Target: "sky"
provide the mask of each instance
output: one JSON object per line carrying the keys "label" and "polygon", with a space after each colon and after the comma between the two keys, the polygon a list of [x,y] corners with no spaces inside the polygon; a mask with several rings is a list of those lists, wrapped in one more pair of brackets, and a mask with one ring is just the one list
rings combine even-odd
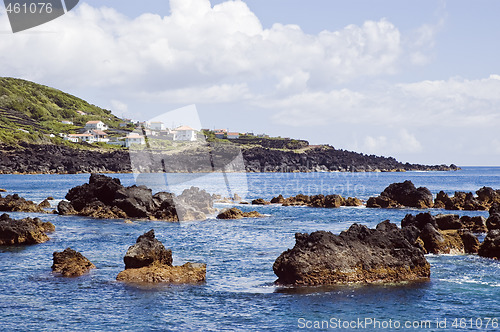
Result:
{"label": "sky", "polygon": [[500,166],[500,19],[500,2],[495,0],[470,1],[332,0],[169,0],[86,0],[62,17],[33,29],[12,34],[4,8],[0,5],[0,76],[18,77],[53,87],[75,95],[101,107],[112,110],[115,115],[140,120],[148,120],[175,109],[195,104],[203,128],[226,128],[232,131],[261,133],[308,140],[312,144],[329,144],[337,148],[378,155],[393,156],[400,161],[413,163]]}

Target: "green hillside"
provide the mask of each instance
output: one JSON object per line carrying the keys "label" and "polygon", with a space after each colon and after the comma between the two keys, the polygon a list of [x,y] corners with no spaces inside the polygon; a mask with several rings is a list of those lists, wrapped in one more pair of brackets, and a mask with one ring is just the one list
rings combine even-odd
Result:
{"label": "green hillside", "polygon": [[[58,137],[58,133],[75,133],[78,129],[83,127],[87,121],[96,120],[102,121],[112,128],[119,128],[120,119],[115,116],[108,110],[92,105],[81,99],[56,89],[21,79],[9,78],[0,78],[0,143],[15,144],[20,141],[24,141],[32,143],[50,143],[61,144],[63,140]],[[72,121],[73,125],[61,124],[63,120]],[[50,133],[57,137],[49,137]],[[78,111],[85,113],[85,115],[81,115]]]}

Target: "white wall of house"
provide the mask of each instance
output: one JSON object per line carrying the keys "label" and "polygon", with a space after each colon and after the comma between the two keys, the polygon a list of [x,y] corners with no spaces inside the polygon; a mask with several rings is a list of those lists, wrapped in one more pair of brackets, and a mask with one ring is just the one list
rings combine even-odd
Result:
{"label": "white wall of house", "polygon": [[154,130],[161,131],[166,129],[165,124],[162,122],[151,122],[150,127],[151,130]]}
{"label": "white wall of house", "polygon": [[196,131],[194,130],[177,130],[176,132],[175,130],[174,139],[176,141],[196,141],[197,137],[196,136]]}
{"label": "white wall of house", "polygon": [[133,144],[145,145],[145,141],[144,136],[140,135],[130,135],[124,138],[124,146],[128,148]]}
{"label": "white wall of house", "polygon": [[85,128],[86,129],[91,130],[93,129],[102,130],[104,131],[108,129],[108,126],[101,121],[96,122],[94,121],[90,121],[86,123]]}

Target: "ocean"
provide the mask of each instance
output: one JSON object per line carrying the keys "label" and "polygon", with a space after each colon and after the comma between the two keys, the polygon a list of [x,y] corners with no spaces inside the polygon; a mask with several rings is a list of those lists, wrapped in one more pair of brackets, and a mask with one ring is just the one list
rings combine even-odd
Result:
{"label": "ocean", "polygon": [[[297,330],[394,331],[404,330],[427,331],[500,331],[500,262],[471,255],[427,255],[431,268],[431,279],[427,282],[394,285],[319,287],[277,287],[272,267],[275,260],[282,252],[294,246],[296,232],[331,231],[337,234],[356,222],[372,227],[386,219],[398,224],[406,214],[423,212],[415,209],[369,209],[362,207],[345,207],[334,209],[295,207],[238,205],[244,211],[257,210],[267,217],[241,220],[218,220],[213,216],[204,221],[178,223],[138,221],[128,224],[121,220],[99,220],[74,216],[64,216],[27,213],[8,213],[14,218],[39,217],[56,225],[56,232],[49,235],[50,241],[38,245],[0,247],[0,331],[293,331]],[[286,197],[298,194],[338,194],[366,199],[379,193],[391,183],[411,180],[417,186],[425,186],[435,194],[441,190],[451,194],[458,190],[474,191],[484,186],[500,188],[500,167],[467,167],[455,172],[347,173],[285,173],[173,174],[154,176],[126,174],[112,174],[126,185],[147,184],[155,191],[166,189],[178,193],[192,185],[226,196],[236,193],[247,200],[258,198],[269,199],[280,194]],[[123,257],[128,247],[135,243],[136,237],[153,228],[157,238],[173,251],[174,265],[181,265],[187,261],[207,263],[207,281],[200,285],[135,285],[118,282],[114,279],[124,268]],[[89,174],[72,175],[0,175],[0,187],[36,202],[52,195],[54,204],[63,199],[70,188],[88,182]],[[82,277],[72,278],[57,277],[51,273],[52,253],[69,247],[79,251],[96,265],[97,269]],[[457,211],[431,210],[432,214],[445,213],[488,216],[486,211]],[[217,209],[231,206],[227,204],[216,204]]]}

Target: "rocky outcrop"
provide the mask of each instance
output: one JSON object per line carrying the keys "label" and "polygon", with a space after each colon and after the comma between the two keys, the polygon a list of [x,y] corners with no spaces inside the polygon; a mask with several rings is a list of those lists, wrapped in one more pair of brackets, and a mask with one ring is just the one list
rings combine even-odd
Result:
{"label": "rocky outcrop", "polygon": [[421,246],[424,253],[441,254],[462,254],[477,253],[479,246],[479,242],[476,236],[474,236],[465,224],[461,223],[461,218],[455,215],[443,215],[433,216],[429,213],[420,213],[415,216],[410,214],[406,215],[404,219],[400,222],[403,229],[411,229],[416,235],[415,245]]}
{"label": "rocky outcrop", "polygon": [[257,198],[259,199],[255,199],[251,201],[251,204],[254,205],[267,205],[271,204],[270,202],[265,200],[261,198]]}
{"label": "rocky outcrop", "polygon": [[496,229],[488,232],[487,236],[481,245],[478,254],[483,257],[489,258],[493,258],[499,260],[500,260],[500,230]]}
{"label": "rocky outcrop", "polygon": [[284,206],[304,206],[324,208],[337,208],[343,206],[359,206],[363,204],[361,200],[351,197],[345,198],[339,195],[311,195],[311,196],[300,194],[291,197],[285,198],[280,194],[280,195],[271,199],[270,203],[277,204],[281,204]]}
{"label": "rocky outcrop", "polygon": [[218,214],[217,219],[232,219],[251,218],[258,218],[263,217],[263,215],[256,211],[244,212],[237,208],[231,208],[229,209],[223,210],[222,212]]}
{"label": "rocky outcrop", "polygon": [[45,242],[49,240],[49,238],[46,233],[53,232],[55,229],[54,225],[49,222],[43,222],[37,218],[26,218],[19,220],[11,219],[8,214],[2,214],[0,217],[0,245],[37,244]]}
{"label": "rocky outcrop", "polygon": [[278,257],[273,266],[273,270],[278,277],[277,283],[285,285],[326,285],[358,283],[402,282],[428,279],[430,275],[430,266],[421,250],[412,244],[413,239],[401,229],[385,220],[374,229],[370,229],[363,225],[353,224],[348,230],[336,235],[329,232],[319,231],[308,234],[295,233],[296,243],[293,249],[287,250]]}
{"label": "rocky outcrop", "polygon": [[150,230],[150,231],[138,237],[136,244],[132,245],[127,251],[124,257],[125,269],[134,269],[149,266],[154,263],[160,265],[172,266],[172,250],[167,250],[161,242],[155,238],[154,230]]}
{"label": "rocky outcrop", "polygon": [[206,277],[206,265],[199,263],[191,263],[187,262],[181,266],[169,266],[167,267],[154,265],[137,269],[128,269],[121,272],[117,275],[117,280],[120,281],[135,283],[160,283],[183,284],[197,284],[205,281]]}
{"label": "rocky outcrop", "polygon": [[43,209],[46,207],[50,207],[50,202],[48,206],[43,202],[38,205],[31,201],[25,199],[17,194],[9,195],[3,197],[0,196],[0,211],[11,212],[28,212],[43,213],[47,212]]}
{"label": "rocky outcrop", "polygon": [[124,187],[118,179],[98,174],[92,174],[88,183],[71,189],[66,196],[67,201],[61,201],[58,205],[58,214],[67,215],[74,214],[96,218],[131,218],[172,221],[195,220],[206,220],[206,213],[215,213],[212,196],[204,191],[194,187],[185,190],[181,195],[177,196],[171,193],[161,192],[152,195],[152,191],[144,186],[136,186]]}
{"label": "rocky outcrop", "polygon": [[477,197],[471,192],[464,192],[456,191],[453,197],[449,197],[445,192],[441,191],[437,194],[435,201],[435,207],[450,210],[487,210],[494,204],[500,204],[500,190],[495,190],[489,187],[484,187],[476,191]]}
{"label": "rocky outcrop", "polygon": [[433,196],[429,189],[422,187],[416,188],[412,182],[407,180],[401,183],[394,183],[390,185],[377,197],[370,197],[367,202],[367,207],[372,208],[393,208],[402,207],[425,208],[429,208],[433,207]]}
{"label": "rocky outcrop", "polygon": [[500,229],[500,204],[498,203],[494,203],[489,210],[489,216],[486,222],[487,229],[490,230]]}
{"label": "rocky outcrop", "polygon": [[475,216],[471,217],[469,216],[465,216],[459,217],[459,215],[453,214],[439,214],[432,217],[435,219],[437,226],[440,230],[453,230],[464,229],[469,231],[473,233],[487,233],[486,220],[483,216]]}
{"label": "rocky outcrop", "polygon": [[205,281],[206,275],[206,265],[198,263],[186,263],[181,266],[172,266],[172,253],[170,249],[166,250],[162,243],[155,238],[154,229],[150,231],[142,235],[137,239],[136,244],[129,248],[124,258],[125,266],[125,270],[118,274],[117,280],[126,282],[145,283],[197,283]]}
{"label": "rocky outcrop", "polygon": [[70,248],[68,248],[61,252],[53,252],[53,262],[52,269],[54,273],[58,273],[65,277],[75,277],[80,276],[86,273],[92,269],[96,268],[94,264],[92,263],[85,257],[80,253]]}

